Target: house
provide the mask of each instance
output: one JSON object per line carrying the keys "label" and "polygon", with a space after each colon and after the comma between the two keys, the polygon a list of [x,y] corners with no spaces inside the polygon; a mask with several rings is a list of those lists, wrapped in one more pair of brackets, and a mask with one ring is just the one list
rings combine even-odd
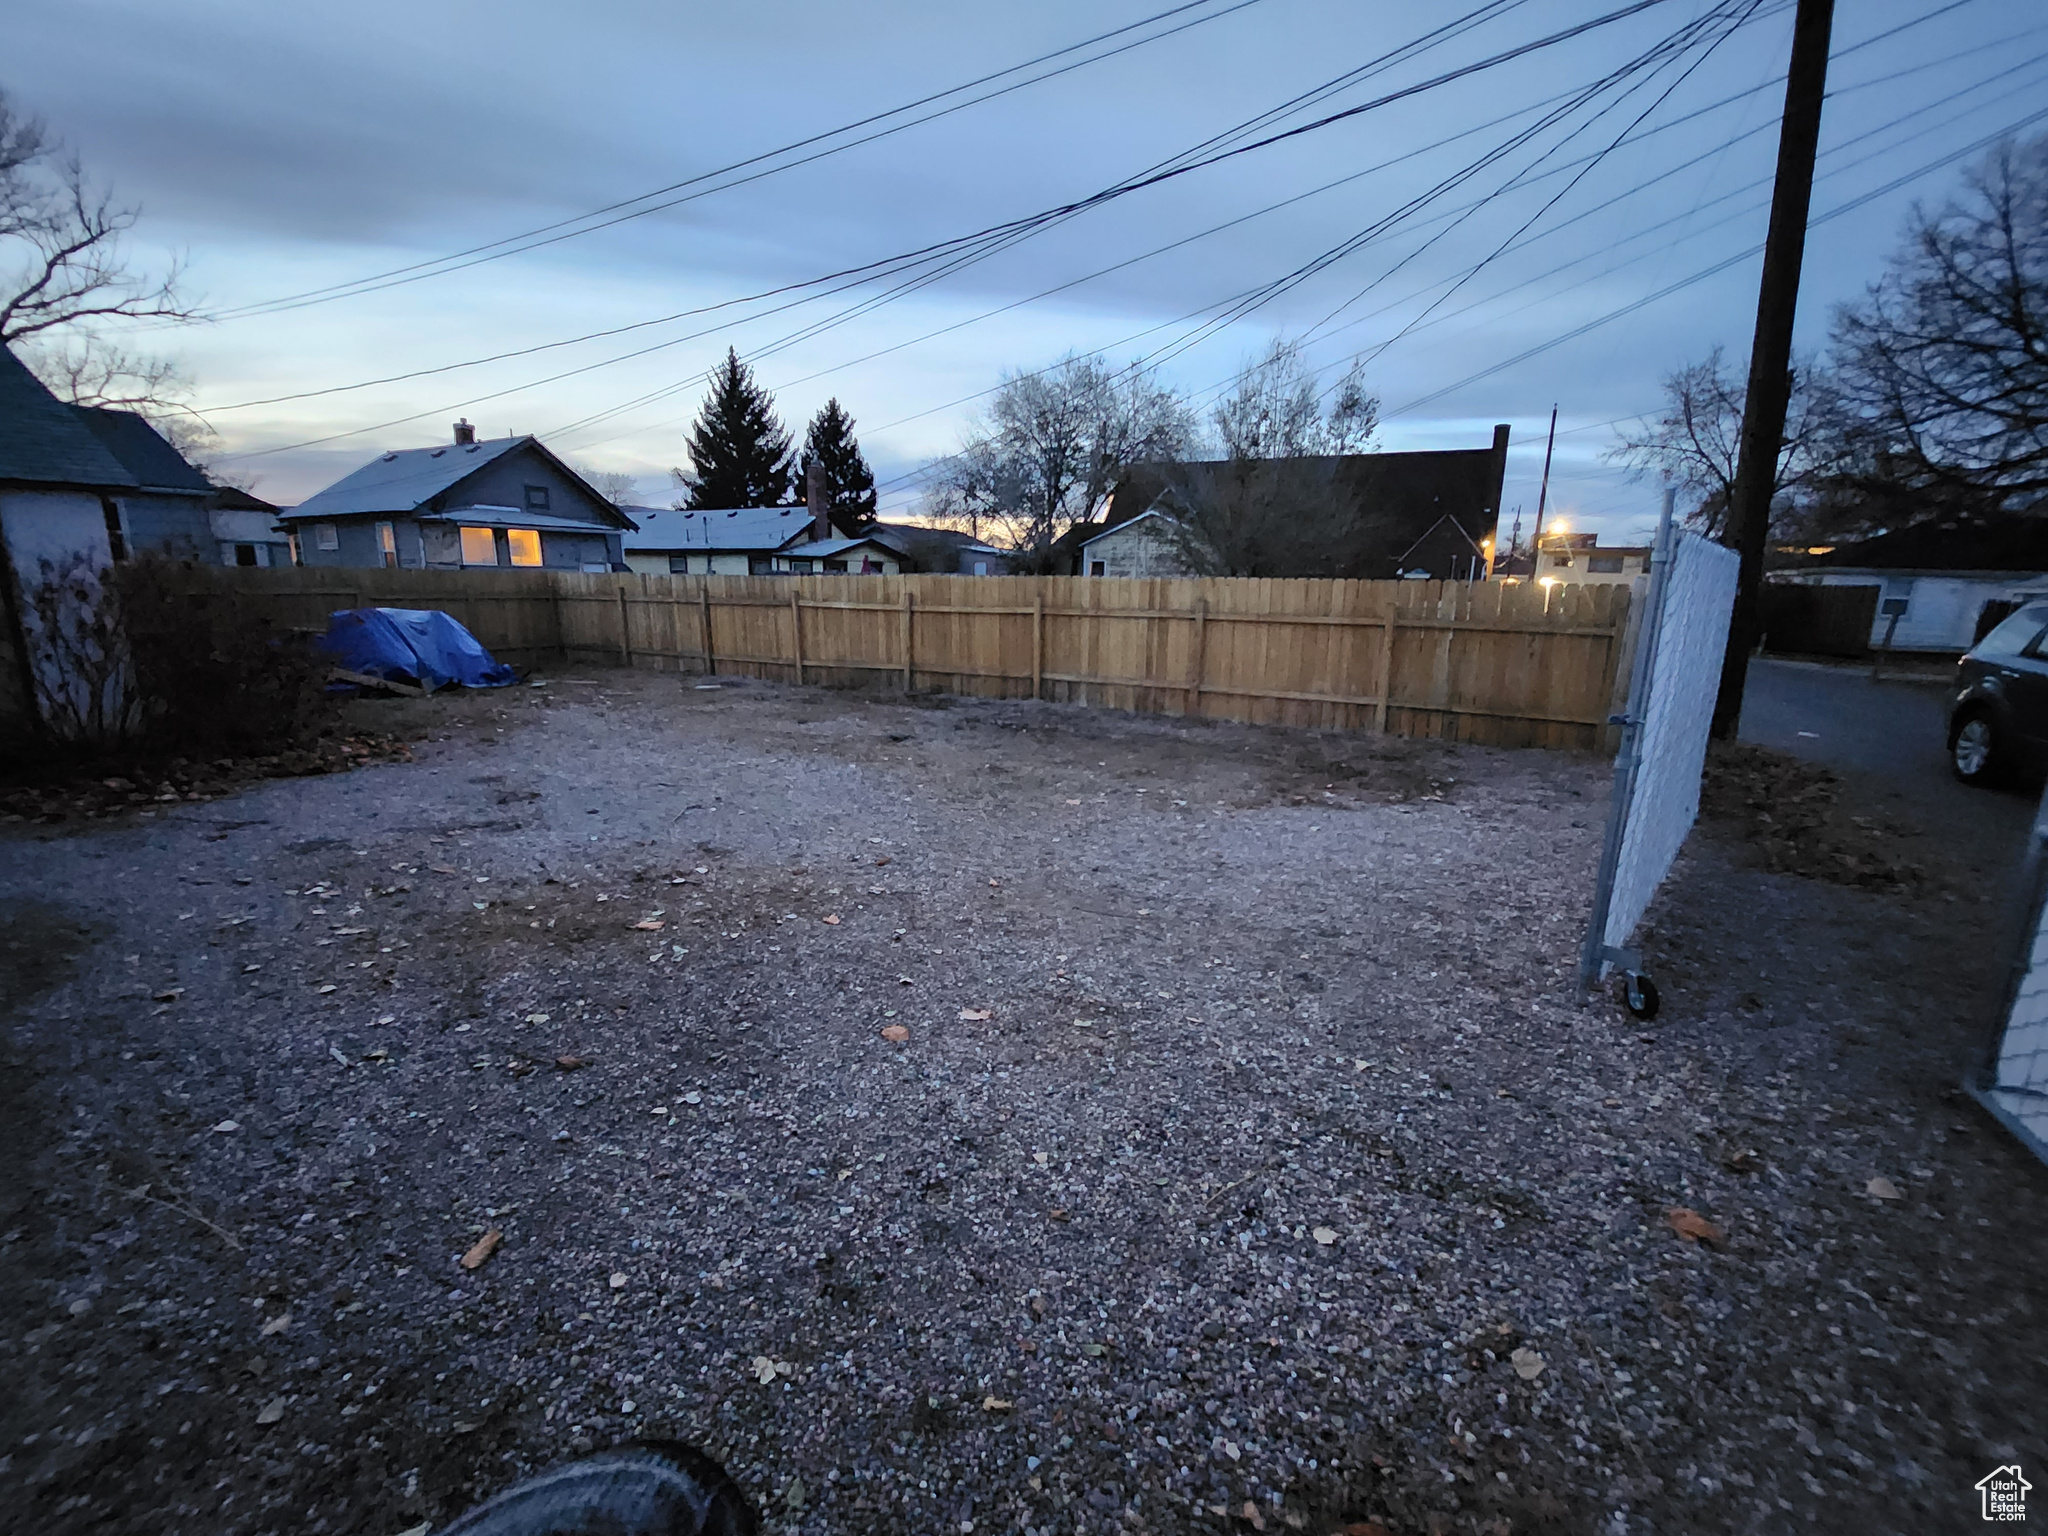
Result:
{"label": "house", "polygon": [[1104,529],[1079,543],[1081,574],[1093,577],[1171,577],[1192,574],[1183,550],[1181,525],[1165,511],[1156,507]]}
{"label": "house", "polygon": [[1564,583],[1627,585],[1649,572],[1653,551],[1650,546],[1599,546],[1597,533],[1550,533],[1542,536],[1533,572],[1527,573],[1527,561],[1519,562],[1525,569],[1512,579],[1532,579],[1545,586]]}
{"label": "house", "polygon": [[292,565],[289,534],[278,524],[280,508],[237,487],[217,487],[208,516],[219,562],[228,566],[281,567]]}
{"label": "house", "polygon": [[1877,603],[1870,636],[1871,647],[1960,655],[2027,599],[2048,595],[2048,518],[2020,515],[1994,517],[1962,515],[1934,519],[1853,543],[1809,547],[1766,578],[1773,584],[1877,587]]}
{"label": "house", "polygon": [[[1441,579],[1473,579],[1484,574],[1483,550],[1495,533],[1509,441],[1509,426],[1496,425],[1490,446],[1482,449],[1376,453],[1265,460],[1261,495],[1297,496],[1303,505],[1336,505],[1347,512],[1348,535],[1319,543],[1299,568],[1273,574],[1384,579],[1418,568]],[[1054,547],[1058,570],[1085,575],[1094,557],[1082,554],[1102,532],[1157,508],[1165,513],[1175,501],[1198,504],[1225,485],[1234,465],[1228,460],[1132,465],[1111,493],[1101,515],[1102,528],[1070,530]]]}
{"label": "house", "polygon": [[865,529],[866,536],[896,552],[904,570],[932,573],[984,576],[1010,574],[1008,553],[986,544],[965,531],[920,525],[877,522]]}
{"label": "house", "polygon": [[480,441],[466,420],[455,424],[453,442],[439,447],[388,452],[278,516],[290,535],[295,562],[305,566],[431,568],[520,567],[594,571],[625,570],[621,540],[635,531],[635,523],[530,435]]}
{"label": "house", "polygon": [[128,412],[72,406],[58,400],[10,350],[0,346],[0,721],[43,719],[47,700],[67,684],[38,613],[38,599],[51,575],[80,568],[96,572],[139,551],[196,557],[211,540],[205,509],[212,488],[143,418]]}
{"label": "house", "polygon": [[795,545],[775,555],[775,571],[796,574],[899,574],[904,568],[904,561],[897,551],[873,537],[838,537]]}
{"label": "house", "polygon": [[848,538],[847,532],[827,517],[821,525],[806,505],[731,509],[665,509],[634,506],[626,508],[638,529],[625,540],[624,555],[629,569],[651,574],[773,574],[788,568],[776,562],[790,547],[812,542]]}

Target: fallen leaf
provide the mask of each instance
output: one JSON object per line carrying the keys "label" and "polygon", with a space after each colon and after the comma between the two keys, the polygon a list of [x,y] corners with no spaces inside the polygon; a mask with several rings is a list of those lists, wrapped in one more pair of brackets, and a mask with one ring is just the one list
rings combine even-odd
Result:
{"label": "fallen leaf", "polygon": [[909,1038],[909,1030],[901,1024],[892,1024],[883,1027],[880,1033],[882,1039],[895,1043],[905,1043]]}
{"label": "fallen leaf", "polygon": [[185,989],[181,987],[168,987],[157,992],[152,995],[154,1001],[165,1003],[175,1002],[183,993]]}
{"label": "fallen leaf", "polygon": [[1255,1530],[1261,1531],[1265,1530],[1265,1522],[1255,1503],[1247,1499],[1242,1506],[1242,1517],[1253,1526]]}
{"label": "fallen leaf", "polygon": [[1066,798],[1065,803],[1070,806],[1078,806],[1083,802],[1078,798]]}
{"label": "fallen leaf", "polygon": [[823,922],[827,925],[837,926],[841,924],[841,918],[836,914],[829,914],[823,918]]}
{"label": "fallen leaf", "polygon": [[330,1055],[342,1066],[346,1068],[352,1065],[347,1056],[337,1047],[330,1046]]}
{"label": "fallen leaf", "polygon": [[457,869],[445,865],[435,864],[427,866],[431,872],[447,875],[454,875],[459,873]]}
{"label": "fallen leaf", "polygon": [[1748,1174],[1761,1171],[1763,1164],[1761,1154],[1752,1149],[1737,1150],[1722,1159],[1722,1166],[1728,1171],[1740,1174]]}
{"label": "fallen leaf", "polygon": [[886,866],[892,862],[891,856],[884,855],[875,858],[873,862],[876,867]]}
{"label": "fallen leaf", "polygon": [[588,1059],[572,1055],[561,1055],[554,1059],[556,1066],[563,1071],[573,1071],[589,1065]]}
{"label": "fallen leaf", "polygon": [[260,1336],[269,1337],[285,1330],[291,1322],[291,1313],[287,1311],[265,1322],[260,1330]]}
{"label": "fallen leaf", "polygon": [[463,1269],[473,1271],[480,1267],[496,1250],[501,1243],[503,1234],[501,1229],[494,1228],[487,1232],[461,1257],[460,1264]]}
{"label": "fallen leaf", "polygon": [[975,1009],[963,1008],[959,1011],[958,1018],[962,1022],[987,1021],[992,1018],[992,1009]]}
{"label": "fallen leaf", "polygon": [[319,995],[330,994],[338,990],[337,984],[328,983],[322,985],[316,989]]}
{"label": "fallen leaf", "polygon": [[984,1411],[992,1413],[1001,1413],[1009,1411],[1013,1405],[1011,1401],[1002,1399],[990,1395],[985,1397],[982,1406]]}
{"label": "fallen leaf", "polygon": [[526,1022],[530,1024],[543,1024],[550,1021],[551,1015],[545,1012],[535,1012],[526,1016]]}
{"label": "fallen leaf", "polygon": [[1534,1380],[1545,1370],[1546,1362],[1541,1353],[1522,1345],[1511,1352],[1510,1360],[1518,1377],[1524,1380]]}
{"label": "fallen leaf", "polygon": [[1058,1222],[1065,1222],[1069,1220],[1069,1212],[1064,1208],[1055,1207],[1049,1210],[1048,1215],[1051,1220]]}
{"label": "fallen leaf", "polygon": [[1725,1241],[1726,1234],[1721,1228],[1690,1208],[1674,1207],[1667,1212],[1667,1222],[1678,1236],[1687,1241],[1703,1241],[1711,1245],[1719,1245]]}
{"label": "fallen leaf", "polygon": [[216,1133],[234,1133],[241,1129],[239,1122],[229,1119],[225,1119],[210,1127]]}
{"label": "fallen leaf", "polygon": [[1105,1356],[1108,1351],[1105,1345],[1098,1343],[1088,1343],[1083,1346],[1084,1352],[1091,1357],[1098,1358]]}
{"label": "fallen leaf", "polygon": [[614,1271],[610,1274],[608,1283],[611,1290],[622,1290],[628,1283],[628,1276],[623,1272]]}
{"label": "fallen leaf", "polygon": [[285,1399],[280,1396],[265,1404],[258,1412],[255,1420],[258,1425],[268,1425],[278,1423],[285,1414]]}
{"label": "fallen leaf", "polygon": [[633,930],[654,932],[663,930],[666,926],[665,920],[650,918],[642,920],[630,925]]}
{"label": "fallen leaf", "polygon": [[431,1527],[429,1522],[423,1522],[398,1533],[397,1536],[429,1536]]}
{"label": "fallen leaf", "polygon": [[1332,1228],[1325,1226],[1317,1226],[1312,1231],[1312,1236],[1319,1245],[1327,1246],[1335,1243],[1338,1233]]}
{"label": "fallen leaf", "polygon": [[1894,1182],[1883,1176],[1874,1176],[1866,1182],[1866,1192],[1877,1199],[1887,1201],[1899,1200],[1903,1198],[1903,1193]]}

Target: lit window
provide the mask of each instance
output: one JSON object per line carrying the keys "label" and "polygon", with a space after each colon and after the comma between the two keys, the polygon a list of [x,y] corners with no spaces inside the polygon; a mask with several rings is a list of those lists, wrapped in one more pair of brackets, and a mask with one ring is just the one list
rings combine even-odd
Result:
{"label": "lit window", "polygon": [[462,560],[465,565],[496,565],[498,561],[494,532],[491,528],[461,527],[460,532]]}
{"label": "lit window", "polygon": [[539,567],[542,563],[542,555],[540,534],[536,529],[507,529],[507,541],[512,565],[516,567]]}
{"label": "lit window", "polygon": [[396,547],[394,525],[389,522],[381,522],[376,525],[378,544],[383,566],[395,567],[399,564]]}
{"label": "lit window", "polygon": [[331,523],[316,524],[314,529],[316,549],[329,552],[338,551],[338,527]]}
{"label": "lit window", "polygon": [[549,488],[543,485],[529,485],[524,486],[524,505],[531,510],[547,510],[550,504],[549,495]]}

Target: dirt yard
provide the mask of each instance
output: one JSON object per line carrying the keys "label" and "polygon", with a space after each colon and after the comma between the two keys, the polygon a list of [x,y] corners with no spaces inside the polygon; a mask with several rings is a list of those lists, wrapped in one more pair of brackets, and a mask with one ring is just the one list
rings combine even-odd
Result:
{"label": "dirt yard", "polygon": [[355,706],[357,728],[413,735],[415,759],[91,821],[1,823],[0,1484],[19,1530],[399,1535],[575,1451],[640,1435],[677,1435],[724,1460],[777,1532],[1685,1532],[1949,1530],[1977,1520],[1973,1483],[2002,1461],[2043,1459],[2048,1176],[1954,1090],[2000,980],[1991,904],[1945,849],[1915,850],[1913,879],[1824,884],[1761,855],[1757,804],[1700,831],[1652,919],[1665,1014],[1647,1028],[1572,983],[1605,804],[1606,768],[1583,758],[1149,720],[1051,706],[904,700],[607,672],[487,696]]}

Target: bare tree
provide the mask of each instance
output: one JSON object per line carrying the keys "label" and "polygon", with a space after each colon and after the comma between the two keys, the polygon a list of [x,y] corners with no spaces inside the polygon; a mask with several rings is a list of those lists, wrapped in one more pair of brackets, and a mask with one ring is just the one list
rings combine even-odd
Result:
{"label": "bare tree", "polygon": [[1852,472],[1879,499],[1913,506],[1972,504],[1983,511],[2016,510],[2048,497],[2048,135],[2024,142],[2002,144],[1966,177],[1965,195],[1932,215],[1916,207],[1905,243],[1861,302],[1838,310],[1833,339],[1848,417]]}
{"label": "bare tree", "polygon": [[578,475],[603,497],[615,506],[633,503],[638,494],[638,477],[619,471],[599,470],[579,465],[575,465]]}
{"label": "bare tree", "polygon": [[[1722,348],[1717,346],[1702,360],[1682,367],[1664,379],[1665,404],[1654,420],[1618,434],[1620,442],[1603,456],[1628,468],[1635,477],[1669,477],[1688,506],[1687,521],[1711,538],[1723,540],[1738,460],[1747,373],[1727,369]],[[1834,450],[1837,417],[1828,380],[1811,367],[1796,369],[1773,497],[1774,521],[1790,525],[1801,518],[1800,494],[1817,481]]]}
{"label": "bare tree", "polygon": [[1369,449],[1378,424],[1379,400],[1365,389],[1361,367],[1356,361],[1330,390],[1320,389],[1296,342],[1276,339],[1264,354],[1240,373],[1232,390],[1213,410],[1210,424],[1224,456],[1220,460],[1173,465],[1164,472],[1166,509],[1175,518],[1166,535],[1190,570],[1206,575],[1271,576],[1342,574],[1349,554],[1361,546],[1368,514],[1346,482],[1344,459]]}
{"label": "bare tree", "polygon": [[92,186],[76,156],[70,155],[41,119],[19,113],[0,89],[0,341],[15,349],[52,389],[77,404],[117,406],[155,416],[184,411],[189,382],[173,363],[132,352],[111,335],[107,327],[138,320],[189,320],[196,314],[181,294],[178,263],[155,275],[131,266],[124,239],[139,219],[140,209],[116,203],[110,192]]}
{"label": "bare tree", "polygon": [[1181,397],[1140,368],[1112,369],[1099,360],[1070,355],[1052,368],[1033,374],[1007,374],[986,414],[969,428],[960,452],[927,467],[925,511],[936,522],[965,524],[976,539],[992,539],[1013,551],[1016,570],[1042,569],[1056,540],[1075,524],[1091,518],[1123,470],[1134,462],[1180,458],[1194,438],[1192,417]]}

